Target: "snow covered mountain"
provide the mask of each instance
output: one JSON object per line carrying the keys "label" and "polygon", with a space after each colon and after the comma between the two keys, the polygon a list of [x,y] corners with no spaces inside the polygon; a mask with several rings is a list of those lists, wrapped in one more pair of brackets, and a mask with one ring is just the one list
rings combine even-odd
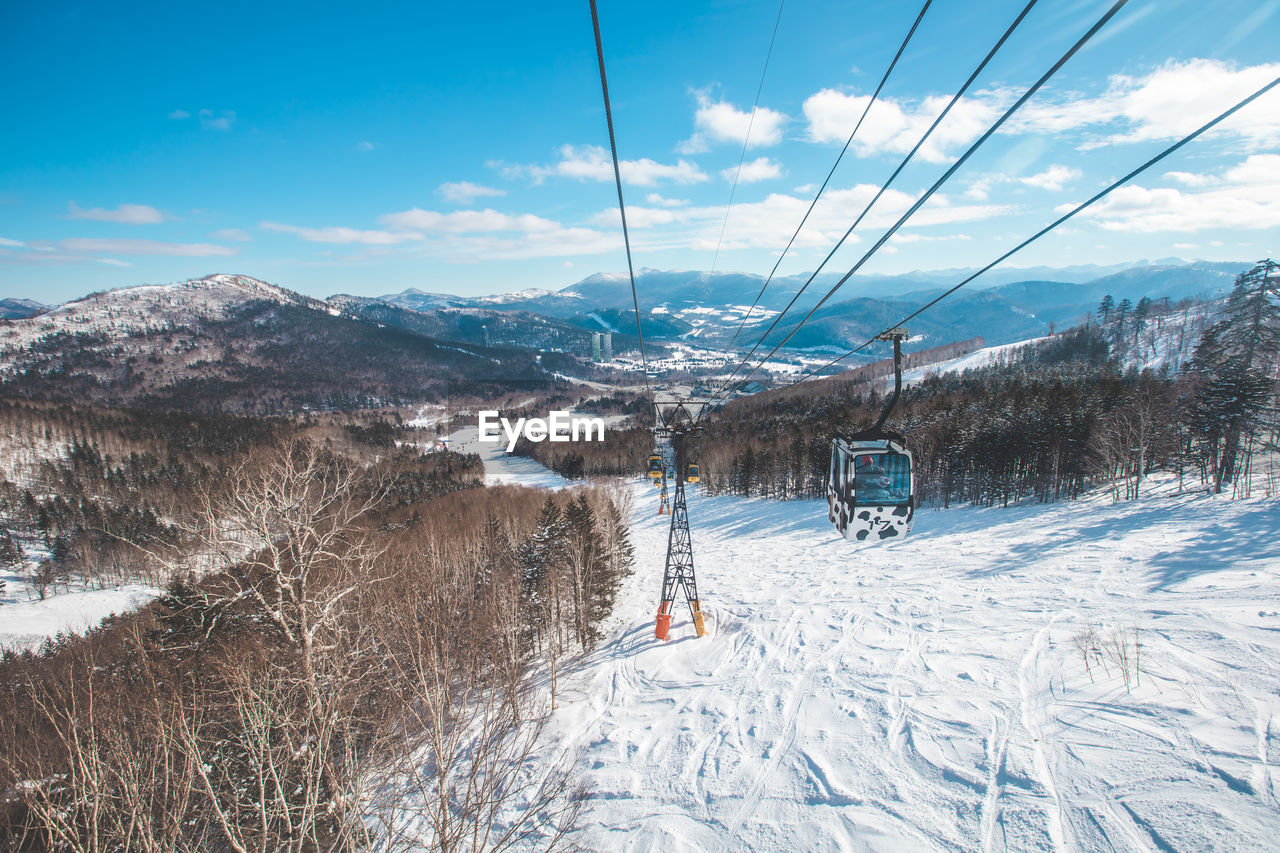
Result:
{"label": "snow covered mountain", "polygon": [[246,276],[221,274],[173,284],[137,286],[94,294],[29,318],[0,321],[0,391],[35,398],[165,408],[258,412],[292,412],[304,408],[352,408],[420,401],[428,389],[449,383],[456,391],[476,383],[524,382],[563,368],[551,355],[543,368],[527,350],[462,348],[435,339],[428,330],[395,328],[346,312],[340,307]]}
{"label": "snow covered mountain", "polygon": [[0,299],[0,319],[21,319],[34,316],[48,310],[47,306],[33,300],[17,298]]}
{"label": "snow covered mountain", "polygon": [[5,356],[46,336],[64,334],[100,336],[107,340],[121,340],[129,337],[210,320],[223,319],[244,303],[262,301],[325,310],[325,303],[244,275],[214,274],[203,278],[168,284],[149,284],[95,293],[48,310],[40,314],[0,325],[0,370],[5,364]]}

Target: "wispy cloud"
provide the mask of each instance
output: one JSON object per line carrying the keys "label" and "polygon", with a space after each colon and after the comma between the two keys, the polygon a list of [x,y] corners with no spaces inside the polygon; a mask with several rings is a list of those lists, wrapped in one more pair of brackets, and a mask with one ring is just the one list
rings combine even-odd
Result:
{"label": "wispy cloud", "polygon": [[664,197],[657,193],[648,193],[645,200],[650,204],[662,207],[681,207],[688,206],[691,202],[687,199],[673,199]]}
{"label": "wispy cloud", "polygon": [[247,232],[241,229],[235,228],[229,228],[227,229],[221,229],[211,233],[210,236],[216,239],[233,241],[238,242],[248,242],[252,240],[252,236]]}
{"label": "wispy cloud", "polygon": [[1063,189],[1065,185],[1081,177],[1083,173],[1078,169],[1058,164],[1052,164],[1045,171],[1018,179],[1019,182],[1025,185],[1053,191],[1058,191]]}
{"label": "wispy cloud", "polygon": [[[1192,232],[1211,229],[1252,230],[1280,228],[1280,154],[1255,154],[1219,174],[1191,175],[1187,173],[1176,173],[1184,186],[1204,188],[1197,191],[1183,190],[1173,187],[1147,187],[1136,185],[1121,187],[1082,214],[1108,230],[1124,232]],[[1074,204],[1064,204],[1057,209],[1063,212],[1072,208]]]}
{"label": "wispy cloud", "polygon": [[560,223],[531,214],[506,214],[491,209],[456,211],[444,213],[416,208],[379,217],[379,223],[395,229],[411,231],[457,233],[515,231],[526,233],[546,232],[561,227]]}
{"label": "wispy cloud", "polygon": [[390,245],[422,239],[420,235],[404,231],[394,232],[375,230],[366,230],[337,226],[314,228],[264,221],[259,227],[269,231],[292,234],[309,242],[343,244]]}
{"label": "wispy cloud", "polygon": [[[1093,97],[1075,93],[1028,104],[1011,123],[1011,129],[1027,132],[1055,132],[1096,127],[1101,133],[1081,146],[1087,149],[1103,145],[1178,138],[1192,131],[1226,108],[1280,75],[1280,62],[1240,68],[1218,60],[1196,58],[1184,61],[1170,61],[1145,76],[1117,75],[1110,77],[1105,91]],[[1252,150],[1280,143],[1280,91],[1273,90],[1220,126],[1214,133],[1238,137]]]}
{"label": "wispy cloud", "polygon": [[[609,181],[614,180],[612,163],[609,153],[602,147],[592,145],[578,146],[565,144],[560,150],[561,160],[549,166],[528,166],[517,170],[502,164],[503,175],[518,176],[526,174],[539,184],[550,177],[566,177],[580,180]],[[619,168],[624,183],[637,186],[653,186],[663,181],[678,184],[693,184],[708,181],[709,177],[695,164],[682,159],[673,164],[663,164],[648,158],[620,161]]]}
{"label": "wispy cloud", "polygon": [[[640,235],[636,243],[642,248],[712,250],[718,245],[723,249],[776,249],[785,245],[809,204],[808,198],[774,192],[761,201],[736,204],[729,218],[722,244],[719,233],[724,220],[724,206],[708,206],[673,209],[627,206],[628,223]],[[861,184],[849,188],[828,190],[796,238],[796,247],[830,247],[879,189],[877,185]],[[936,195],[909,222],[913,228],[978,221],[1009,213],[1014,209],[1005,205],[956,203],[944,195]],[[878,229],[893,223],[915,200],[916,196],[889,189],[865,219],[863,228]],[[615,207],[598,212],[590,221],[599,226],[618,227],[619,218]],[[907,236],[902,242],[943,238],[931,235]],[[849,240],[849,246],[861,241],[856,234]]]}
{"label": "wispy cloud", "polygon": [[158,209],[147,205],[133,204],[123,204],[113,209],[97,208],[82,209],[72,200],[68,205],[67,218],[75,220],[90,220],[133,225],[158,224],[164,222],[168,217]]}
{"label": "wispy cloud", "polygon": [[198,114],[202,130],[228,131],[233,128],[237,120],[236,112],[232,110],[224,110],[218,113],[208,109],[201,109]]}
{"label": "wispy cloud", "polygon": [[[202,130],[230,131],[237,122],[237,116],[234,110],[215,111],[207,108],[199,110],[196,115]],[[192,118],[192,113],[185,109],[176,109],[167,114],[170,120],[182,121]]]}
{"label": "wispy cloud", "polygon": [[472,204],[478,197],[501,197],[508,193],[504,190],[477,184],[467,181],[449,182],[442,184],[435,191],[446,200],[460,204],[467,205]]}
{"label": "wispy cloud", "polygon": [[129,255],[161,255],[194,257],[235,255],[236,251],[232,248],[208,243],[182,243],[166,242],[142,239],[126,239],[68,238],[52,244],[55,248],[70,252],[87,253],[111,253]]}

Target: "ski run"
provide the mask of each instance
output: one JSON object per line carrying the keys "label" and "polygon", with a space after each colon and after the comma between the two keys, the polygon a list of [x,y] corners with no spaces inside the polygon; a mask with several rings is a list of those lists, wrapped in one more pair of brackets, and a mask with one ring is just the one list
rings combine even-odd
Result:
{"label": "ski run", "polygon": [[656,515],[656,491],[637,483],[632,524],[639,564],[621,595],[608,637],[564,678],[540,764],[573,757],[589,796],[576,844],[597,851],[950,851],[1273,851],[1280,832],[1280,540],[1280,502],[1270,498],[1234,501],[1183,492],[1167,481],[1148,498],[1115,505],[1104,495],[1059,504],[921,511],[910,539],[879,547],[846,544],[827,522],[825,504],[704,496],[691,487],[689,509],[698,579],[709,635],[698,640],[681,601],[667,643],[652,634],[670,517]]}

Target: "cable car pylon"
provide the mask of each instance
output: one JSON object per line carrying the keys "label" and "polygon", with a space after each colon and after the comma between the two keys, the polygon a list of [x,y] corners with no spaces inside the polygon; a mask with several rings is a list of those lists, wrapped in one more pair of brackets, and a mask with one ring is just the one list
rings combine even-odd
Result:
{"label": "cable car pylon", "polygon": [[[655,403],[655,432],[660,436],[668,437],[674,456],[674,497],[672,502],[667,552],[660,600],[655,627],[655,636],[661,640],[667,640],[677,593],[682,591],[689,606],[693,624],[698,637],[705,636],[706,631],[697,587],[685,487],[688,462],[687,441],[696,420],[686,407],[687,401],[672,403]],[[700,408],[705,403],[692,403]],[[664,414],[663,407],[670,407]]]}
{"label": "cable car pylon", "polygon": [[661,485],[660,500],[658,514],[662,515],[670,512],[670,501],[668,485],[668,471],[664,469],[661,481]]}

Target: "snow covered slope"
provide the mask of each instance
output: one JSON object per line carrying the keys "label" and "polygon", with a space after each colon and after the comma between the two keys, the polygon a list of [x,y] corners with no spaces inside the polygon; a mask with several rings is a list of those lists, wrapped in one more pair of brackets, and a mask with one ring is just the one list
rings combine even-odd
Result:
{"label": "snow covered slope", "polygon": [[619,601],[614,630],[565,685],[546,756],[580,751],[580,772],[591,792],[580,842],[586,849],[615,851],[820,850],[1135,850],[1140,851],[1273,850],[1280,833],[1280,554],[1280,502],[1166,494],[1118,506],[1094,499],[1043,506],[920,512],[913,537],[887,546],[853,547],[832,532],[820,501],[786,503],[694,495],[690,501],[694,552],[710,637],[696,639],[683,609],[665,644],[652,634],[667,528],[651,490],[638,485],[634,537],[640,563]]}
{"label": "snow covered slope", "polygon": [[99,625],[106,617],[138,609],[161,594],[163,590],[143,584],[128,584],[105,589],[91,589],[78,586],[70,591],[59,592],[39,601],[27,584],[15,574],[4,576],[7,582],[4,594],[0,594],[0,642],[0,651],[37,650],[44,641],[61,633],[79,634]]}
{"label": "snow covered slope", "polygon": [[966,355],[946,361],[926,365],[903,373],[903,381],[908,384],[920,381],[931,375],[941,375],[989,365],[1025,346],[1050,339],[1046,337],[1039,337],[1017,342],[982,348]]}

